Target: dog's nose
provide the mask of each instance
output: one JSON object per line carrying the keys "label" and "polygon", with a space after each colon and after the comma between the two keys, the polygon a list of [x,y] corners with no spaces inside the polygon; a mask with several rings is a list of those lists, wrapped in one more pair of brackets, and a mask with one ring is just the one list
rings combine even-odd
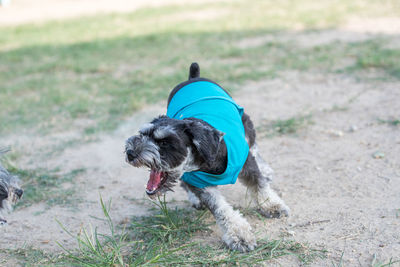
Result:
{"label": "dog's nose", "polygon": [[131,161],[133,161],[137,156],[137,155],[134,150],[130,149],[129,148],[126,152],[128,160]]}
{"label": "dog's nose", "polygon": [[17,189],[15,192],[15,194],[19,197],[17,198],[21,198],[23,194],[23,190],[21,189]]}

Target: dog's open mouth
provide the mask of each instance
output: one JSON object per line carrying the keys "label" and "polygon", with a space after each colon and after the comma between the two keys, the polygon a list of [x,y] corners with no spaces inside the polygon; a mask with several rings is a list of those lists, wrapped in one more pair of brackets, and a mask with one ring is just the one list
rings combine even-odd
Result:
{"label": "dog's open mouth", "polygon": [[146,193],[149,195],[153,195],[159,191],[166,180],[167,174],[166,172],[163,172],[155,170],[152,169],[150,173],[150,177],[147,184],[146,189]]}

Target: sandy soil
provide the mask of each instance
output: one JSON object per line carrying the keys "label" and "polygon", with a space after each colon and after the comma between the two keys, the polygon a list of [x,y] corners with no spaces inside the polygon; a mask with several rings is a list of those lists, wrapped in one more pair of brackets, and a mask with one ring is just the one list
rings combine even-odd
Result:
{"label": "sandy soil", "polygon": [[[258,141],[262,154],[277,173],[273,183],[293,212],[290,218],[261,221],[255,218],[248,218],[254,229],[262,235],[277,238],[283,234],[292,236],[300,242],[309,242],[312,246],[328,249],[328,259],[316,261],[315,266],[331,266],[331,261],[338,261],[343,251],[344,266],[370,266],[374,253],[381,262],[400,257],[400,141],[399,128],[378,122],[377,118],[386,119],[400,116],[400,98],[399,83],[358,81],[346,75],[328,75],[317,73],[285,72],[275,79],[248,83],[234,96],[251,116],[257,127],[265,120],[284,119],[293,116],[311,114],[313,123],[300,131],[297,136],[286,136],[267,138],[261,136]],[[77,133],[33,138],[27,137],[9,138],[17,149],[31,145],[31,158],[23,158],[19,163],[32,168],[43,167],[51,169],[59,165],[64,172],[79,168],[85,168],[87,172],[77,177],[73,186],[79,188],[80,204],[75,208],[55,206],[48,209],[43,203],[18,210],[8,217],[9,226],[1,228],[0,248],[31,246],[52,252],[61,250],[54,241],[60,241],[68,247],[75,247],[73,240],[61,230],[55,218],[75,233],[84,225],[90,224],[103,226],[89,216],[100,216],[99,194],[105,199],[112,199],[113,209],[111,214],[116,222],[127,221],[131,216],[147,214],[148,208],[134,200],[145,198],[144,187],[148,177],[148,171],[133,168],[125,163],[123,153],[125,139],[136,132],[140,125],[165,111],[165,102],[144,108],[134,115],[111,134],[100,136],[97,141],[69,148],[47,159],[43,154],[32,152],[61,141],[66,137],[73,138]],[[352,29],[348,24],[344,31],[328,31],[320,35],[299,36],[315,44],[330,42],[335,40],[350,41],[368,38],[369,34],[365,31],[358,36],[349,34]],[[245,189],[239,184],[222,188],[230,203],[245,206]],[[185,206],[186,195],[176,186],[176,192],[168,194],[168,199],[173,199]],[[276,261],[285,266],[297,266],[297,261],[291,257]],[[240,46],[258,45],[266,40],[244,40]],[[206,238],[212,243],[220,240],[214,235]],[[380,158],[373,157],[375,152],[382,152],[384,156]],[[372,23],[367,31],[376,33],[380,30],[372,31]]]}

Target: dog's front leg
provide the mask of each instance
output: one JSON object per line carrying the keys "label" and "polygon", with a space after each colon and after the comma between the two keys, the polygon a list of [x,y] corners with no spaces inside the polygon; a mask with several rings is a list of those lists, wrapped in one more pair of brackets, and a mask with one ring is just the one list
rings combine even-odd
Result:
{"label": "dog's front leg", "polygon": [[256,241],[249,224],[236,209],[235,211],[232,206],[228,204],[218,189],[214,186],[201,189],[190,186],[190,190],[194,192],[205,206],[211,211],[223,233],[222,239],[229,248],[233,250],[237,250],[243,252],[250,251],[254,249],[256,245]]}

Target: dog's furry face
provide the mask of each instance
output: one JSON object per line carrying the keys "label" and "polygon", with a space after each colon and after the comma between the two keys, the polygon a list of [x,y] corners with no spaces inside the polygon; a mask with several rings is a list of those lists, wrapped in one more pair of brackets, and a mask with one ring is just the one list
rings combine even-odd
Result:
{"label": "dog's furry face", "polygon": [[23,191],[19,185],[19,179],[11,174],[4,168],[0,164],[0,225],[7,223],[6,219],[3,217],[6,213],[11,211],[14,204],[22,197]]}
{"label": "dog's furry face", "polygon": [[177,180],[181,177],[183,173],[197,170],[207,162],[212,162],[216,155],[221,140],[222,134],[217,130],[194,119],[186,119],[182,120],[172,119],[166,116],[160,116],[150,123],[143,126],[138,135],[130,137],[126,142],[125,152],[126,154],[126,161],[133,166],[138,167],[146,167],[150,169],[150,177],[147,183],[146,192],[148,195],[153,197],[170,190]]}

